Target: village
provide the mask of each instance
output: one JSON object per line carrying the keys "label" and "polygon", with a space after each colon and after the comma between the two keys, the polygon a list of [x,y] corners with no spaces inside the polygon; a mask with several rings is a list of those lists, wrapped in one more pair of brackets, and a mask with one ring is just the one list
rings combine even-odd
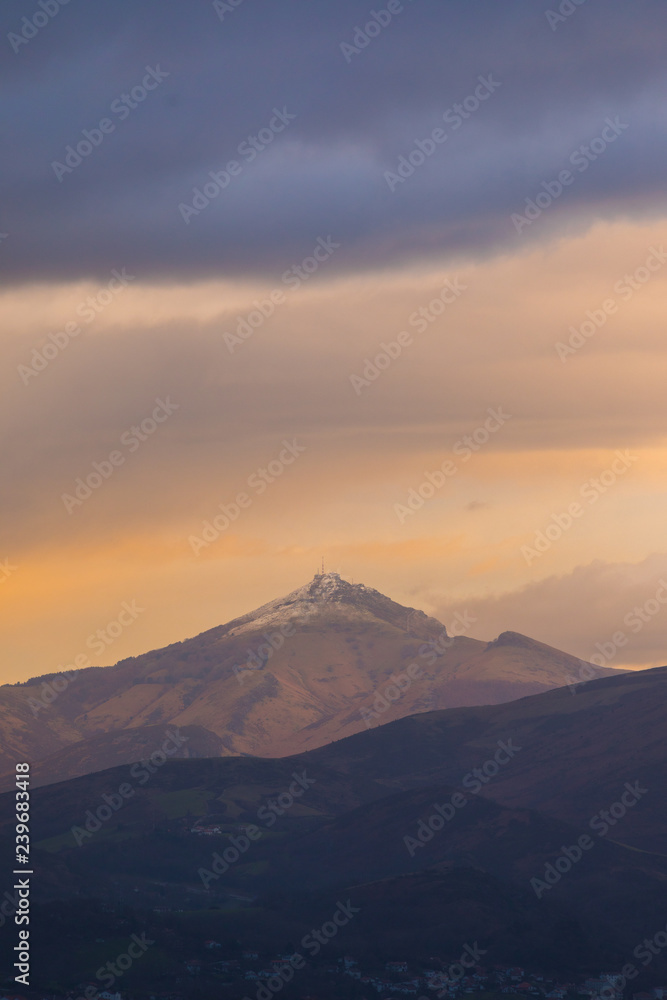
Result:
{"label": "village", "polygon": [[[405,995],[425,1000],[476,996],[486,998],[505,996],[517,998],[543,998],[549,1000],[667,1000],[667,987],[655,987],[646,992],[624,993],[622,977],[614,973],[602,973],[579,982],[563,981],[516,966],[494,965],[490,969],[478,964],[466,971],[459,962],[450,964],[447,958],[432,957],[424,964],[398,960],[387,961],[382,968],[364,969],[352,955],[345,955],[334,963],[318,969],[318,979],[332,987],[332,995],[390,1000]],[[212,939],[202,943],[211,958],[207,961],[193,958],[184,963],[184,975],[173,984],[178,989],[157,992],[104,990],[98,992],[94,981],[80,983],[63,997],[44,993],[27,995],[0,991],[0,1000],[76,1000],[80,997],[92,997],[96,1000],[187,1000],[196,993],[197,997],[219,996],[220,987],[228,997],[244,994],[246,998],[258,995],[271,997],[287,987],[281,972],[292,967],[290,960],[295,956],[281,955],[268,959],[261,957],[259,950],[244,950],[239,960],[218,958],[222,945]],[[295,993],[293,983],[284,992],[303,1000],[322,1000],[329,995],[329,989],[321,987],[321,996],[304,982],[304,992]],[[206,988],[208,984],[214,987],[213,992]],[[346,980],[351,988],[345,991]]]}

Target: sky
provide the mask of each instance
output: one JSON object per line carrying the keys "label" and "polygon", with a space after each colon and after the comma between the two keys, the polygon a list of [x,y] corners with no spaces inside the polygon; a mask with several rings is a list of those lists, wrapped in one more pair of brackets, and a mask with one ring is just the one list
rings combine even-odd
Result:
{"label": "sky", "polygon": [[0,213],[1,446],[0,539],[1,683],[69,668],[82,655],[101,666],[197,634],[308,582],[320,565],[448,622],[466,612],[472,637],[488,640],[509,629],[610,666],[641,668],[667,663],[667,583],[664,305],[667,297],[665,38],[667,12],[661,0],[531,0],[379,0],[234,0],[185,4],[168,0],[5,0],[0,15],[3,148]]}

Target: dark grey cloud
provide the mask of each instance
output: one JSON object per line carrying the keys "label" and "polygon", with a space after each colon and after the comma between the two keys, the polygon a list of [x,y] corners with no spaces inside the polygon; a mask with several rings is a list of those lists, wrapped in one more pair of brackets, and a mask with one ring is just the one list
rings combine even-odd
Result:
{"label": "dark grey cloud", "polygon": [[[485,0],[405,0],[403,11],[348,64],[340,49],[384,2],[244,0],[221,21],[211,2],[187,4],[173,0],[70,0],[24,45],[11,40],[42,7],[25,0],[7,0],[0,14],[0,40],[5,47],[0,76],[6,95],[0,129],[3,145],[1,230],[10,234],[0,247],[5,281],[100,276],[125,263],[147,279],[278,272],[298,258],[317,235],[331,233],[344,245],[335,267],[354,268],[465,250],[482,252],[541,236],[573,214],[582,226],[596,217],[654,210],[665,196],[664,38],[667,16],[662,0],[645,0],[640,9],[621,0],[587,0],[552,31],[544,12],[559,3]],[[567,165],[570,153],[599,134],[607,117],[617,117],[629,126],[535,224],[518,237],[508,217]],[[474,91],[480,77],[491,76],[502,85],[458,130],[445,125],[449,139],[392,194],[383,175],[442,123],[442,113]],[[232,158],[243,162],[243,173],[186,226],[177,208]],[[106,116],[115,129],[60,183],[51,166]],[[239,143],[268,125],[276,107],[297,116],[251,164],[238,154]],[[140,83],[150,65],[170,74],[124,119],[110,109],[114,101]]]}
{"label": "dark grey cloud", "polygon": [[626,563],[597,560],[587,565],[581,565],[561,576],[551,576],[510,592],[481,598],[476,596],[458,602],[435,600],[439,619],[445,620],[463,607],[476,621],[472,635],[489,640],[506,630],[517,631],[532,637],[599,665],[645,667],[661,665],[665,662],[665,640],[667,636],[667,558],[664,553],[652,553],[640,562]]}

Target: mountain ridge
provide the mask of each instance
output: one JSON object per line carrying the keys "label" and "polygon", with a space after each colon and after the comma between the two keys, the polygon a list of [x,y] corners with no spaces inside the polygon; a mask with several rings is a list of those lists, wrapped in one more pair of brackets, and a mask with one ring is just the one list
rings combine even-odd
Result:
{"label": "mountain ridge", "polygon": [[[104,768],[119,752],[125,761],[129,744],[119,733],[136,733],[138,759],[145,753],[146,734],[161,726],[196,727],[216,738],[221,755],[290,756],[393,719],[442,708],[504,702],[567,684],[580,673],[583,661],[517,633],[505,632],[490,644],[463,634],[451,635],[442,623],[417,609],[405,607],[366,585],[349,583],[335,573],[317,574],[309,583],[246,614],[177,643],[120,661],[110,667],[89,667],[61,679],[51,674],[0,690],[0,726],[7,735],[0,758],[0,788],[15,759],[31,759],[43,782],[68,776],[63,769],[68,761],[70,776]],[[464,632],[470,623],[462,618],[451,631]],[[48,759],[59,754],[57,766],[50,778]],[[620,673],[610,668],[596,671],[597,675]],[[114,739],[104,741],[99,737],[116,733]]]}
{"label": "mountain ridge", "polygon": [[[35,790],[31,797],[35,919],[45,920],[54,912],[75,914],[80,944],[90,947],[138,902],[150,921],[149,936],[156,940],[173,926],[197,927],[198,948],[205,957],[207,938],[238,943],[274,955],[321,910],[316,927],[330,914],[333,901],[351,899],[359,914],[341,947],[347,954],[416,960],[438,952],[443,940],[480,942],[490,963],[534,963],[543,970],[621,968],[638,943],[664,925],[664,888],[667,881],[664,719],[667,667],[589,681],[574,693],[564,687],[502,705],[453,709],[412,716],[292,758],[171,759],[145,773],[126,765]],[[0,841],[10,849],[15,833],[11,792],[1,798]],[[662,979],[667,968],[664,954],[650,966],[654,984]],[[81,906],[95,903],[99,917],[82,922]],[[635,803],[620,799],[629,781],[638,786]],[[180,958],[190,958],[195,939],[186,935]],[[593,822],[603,811],[614,821],[608,830]],[[490,779],[480,789],[468,778],[482,774]]]}

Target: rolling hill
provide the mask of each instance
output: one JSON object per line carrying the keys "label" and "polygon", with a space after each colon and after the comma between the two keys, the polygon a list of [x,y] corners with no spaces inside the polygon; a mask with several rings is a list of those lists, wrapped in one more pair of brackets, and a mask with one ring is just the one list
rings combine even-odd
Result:
{"label": "rolling hill", "polygon": [[[48,921],[55,908],[83,957],[119,923],[145,930],[181,963],[206,937],[227,941],[229,950],[261,946],[263,953],[275,953],[330,916],[337,900],[351,900],[360,913],[332,953],[351,952],[377,964],[399,954],[414,963],[478,940],[489,962],[532,964],[564,976],[574,971],[617,970],[632,957],[639,943],[664,928],[667,877],[664,713],[667,667],[592,681],[576,690],[559,689],[506,704],[421,713],[291,758],[262,759],[247,757],[168,759],[151,767],[129,764],[33,790],[31,802],[35,920]],[[8,854],[12,840],[11,792],[0,797],[0,846]],[[667,963],[661,954],[649,969],[655,983],[667,973]],[[57,952],[42,955],[44,967],[61,967]],[[91,911],[90,926],[80,919],[82,908]]]}

